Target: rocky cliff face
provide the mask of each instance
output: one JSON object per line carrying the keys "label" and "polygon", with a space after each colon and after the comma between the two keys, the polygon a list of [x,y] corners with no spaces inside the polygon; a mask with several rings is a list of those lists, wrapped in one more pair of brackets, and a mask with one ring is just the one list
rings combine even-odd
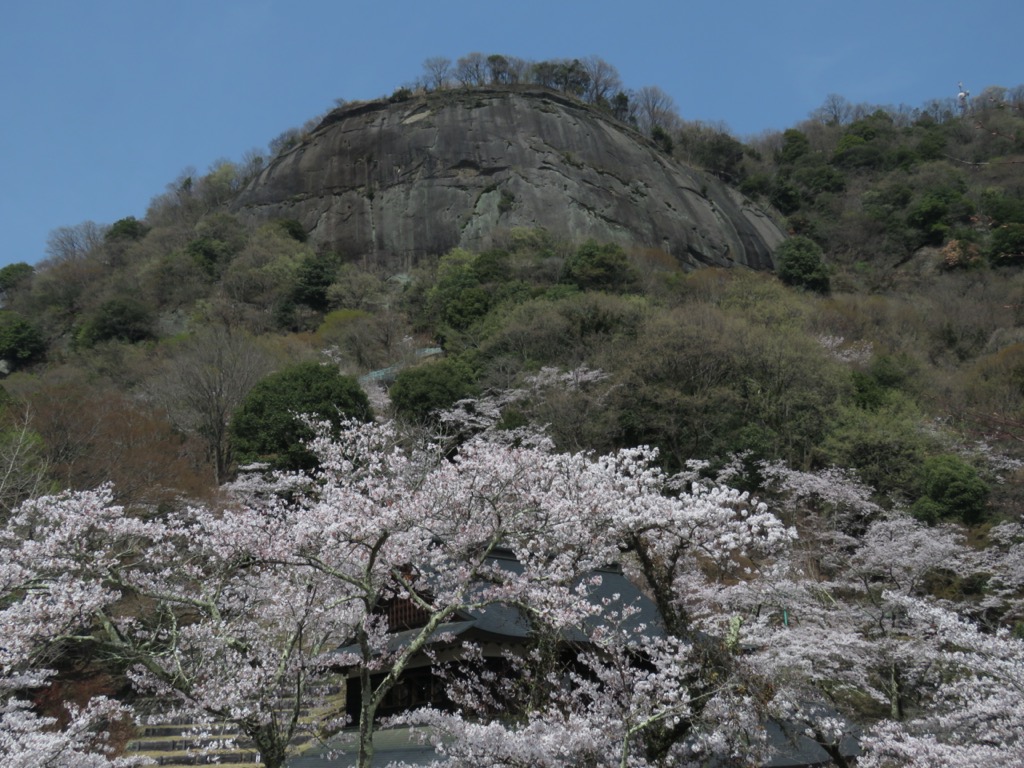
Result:
{"label": "rocky cliff face", "polygon": [[315,243],[346,254],[406,266],[427,255],[441,254],[457,246],[475,250],[487,249],[504,232],[517,227],[542,228],[575,242],[588,239],[663,250],[686,266],[742,264],[757,269],[773,267],[771,252],[784,236],[766,216],[718,180],[672,161],[636,132],[588,106],[541,88],[438,92],[393,103],[383,101],[341,108],[330,113],[303,143],[276,158],[244,191],[235,206],[240,214],[258,220],[290,217],[303,223]]}

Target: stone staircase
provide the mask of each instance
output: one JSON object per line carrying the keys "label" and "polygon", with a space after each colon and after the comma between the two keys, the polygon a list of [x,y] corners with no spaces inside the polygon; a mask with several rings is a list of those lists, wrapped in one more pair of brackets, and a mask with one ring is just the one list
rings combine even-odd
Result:
{"label": "stone staircase", "polygon": [[[251,741],[237,737],[237,729],[231,724],[197,724],[181,722],[168,722],[143,726],[139,731],[139,735],[126,746],[125,755],[149,757],[157,765],[169,768],[215,764],[226,764],[236,766],[261,766]],[[232,747],[225,747],[221,742],[231,738],[234,742]]]}
{"label": "stone staircase", "polygon": [[[169,716],[161,718],[161,712],[169,708],[152,700],[147,708],[150,713],[147,723],[139,726],[136,736],[127,743],[124,754],[128,756],[142,756],[150,758],[155,764],[164,768],[185,768],[208,765],[225,765],[241,768],[255,768],[262,765],[253,742],[239,732],[234,723],[194,723],[186,719]],[[299,718],[304,722],[315,723],[345,709],[344,686],[334,685],[326,692],[321,706],[314,710],[304,710]],[[311,732],[300,732],[291,743],[292,752],[297,755],[321,745]],[[282,711],[287,710],[287,702],[281,702]]]}

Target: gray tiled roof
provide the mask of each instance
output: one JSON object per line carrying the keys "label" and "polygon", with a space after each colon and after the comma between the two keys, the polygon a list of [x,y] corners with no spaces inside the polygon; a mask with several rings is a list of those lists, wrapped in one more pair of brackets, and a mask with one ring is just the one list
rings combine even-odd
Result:
{"label": "gray tiled roof", "polygon": [[[497,642],[526,640],[530,635],[529,623],[519,607],[495,603],[478,610],[462,611],[459,618],[440,626],[434,634],[439,637],[446,635],[468,639],[487,640]],[[645,595],[616,567],[609,566],[592,572],[601,576],[601,582],[590,590],[589,597],[593,602],[598,603],[618,597],[614,604],[634,606],[640,610],[627,621],[627,626],[646,625],[644,631],[649,635],[664,635],[664,628],[656,605]],[[401,648],[416,636],[419,630],[413,629],[392,634],[389,643],[389,651]],[[565,633],[564,639],[571,642],[586,642],[588,632],[604,620],[599,617],[588,621],[587,631],[571,630]],[[491,559],[503,568],[514,571],[521,570],[520,565],[512,556],[499,553]],[[354,644],[337,649],[339,654],[359,654],[359,648]]]}

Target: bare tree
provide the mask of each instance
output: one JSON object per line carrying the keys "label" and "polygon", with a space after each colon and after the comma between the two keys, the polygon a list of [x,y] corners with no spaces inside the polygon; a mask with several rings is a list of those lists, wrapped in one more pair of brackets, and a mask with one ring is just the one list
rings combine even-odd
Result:
{"label": "bare tree", "polygon": [[507,72],[508,84],[517,84],[527,80],[529,71],[531,66],[530,62],[520,57],[508,56],[506,58],[508,67]]}
{"label": "bare tree", "polygon": [[657,127],[668,132],[675,128],[680,120],[674,100],[667,93],[657,86],[645,86],[635,93],[632,100],[635,104],[637,127],[647,135],[651,135]]}
{"label": "bare tree", "polygon": [[86,221],[73,226],[64,226],[54,229],[48,236],[46,246],[46,253],[50,262],[57,263],[81,259],[94,249],[102,245],[107,228],[92,221]]}
{"label": "bare tree", "polygon": [[584,97],[588,102],[601,105],[609,104],[616,93],[620,91],[622,86],[621,80],[615,67],[596,55],[583,59],[581,63],[589,79]]}
{"label": "bare tree", "polygon": [[455,68],[455,77],[461,85],[468,87],[485,85],[487,81],[487,63],[485,57],[480,52],[472,52],[458,59]]}
{"label": "bare tree", "polygon": [[1007,97],[1010,104],[1015,110],[1024,110],[1024,84],[1014,86],[1007,91]]}
{"label": "bare tree", "polygon": [[245,183],[254,178],[262,171],[267,162],[267,157],[261,149],[253,147],[243,153],[239,167],[240,181]]}
{"label": "bare tree", "polygon": [[424,86],[429,90],[437,90],[446,88],[449,84],[450,80],[452,62],[448,57],[429,57],[423,62],[424,76]]}
{"label": "bare tree", "polygon": [[853,111],[852,105],[841,95],[831,93],[826,96],[824,103],[811,113],[811,118],[827,125],[844,125],[850,122]]}
{"label": "bare tree", "polygon": [[894,107],[889,107],[887,110],[888,114],[892,117],[894,126],[901,128],[910,127],[916,121],[919,116],[919,110],[904,103],[900,103]]}
{"label": "bare tree", "polygon": [[937,123],[943,123],[951,119],[958,114],[958,106],[955,98],[950,97],[943,99],[933,99],[926,102],[922,109],[922,114],[928,116]]}
{"label": "bare tree", "polygon": [[1002,108],[1006,106],[1008,99],[1008,92],[1006,88],[999,86],[988,86],[979,94],[971,99],[971,107],[974,112],[980,112],[991,109]]}
{"label": "bare tree", "polygon": [[221,326],[213,326],[186,342],[178,354],[166,362],[160,373],[149,385],[150,394],[165,408],[172,423],[184,432],[198,436],[204,443],[218,484],[225,480],[232,462],[228,433],[229,418],[252,387],[272,369],[272,363],[247,333]]}
{"label": "bare tree", "polygon": [[12,509],[25,500],[38,496],[47,491],[47,465],[40,436],[31,429],[31,411],[27,406],[15,413],[9,408],[3,425],[0,429],[0,514],[5,519]]}

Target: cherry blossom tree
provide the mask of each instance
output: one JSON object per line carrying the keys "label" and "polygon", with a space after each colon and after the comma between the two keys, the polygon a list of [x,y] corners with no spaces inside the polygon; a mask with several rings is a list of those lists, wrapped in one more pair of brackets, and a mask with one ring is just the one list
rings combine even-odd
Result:
{"label": "cherry blossom tree", "polygon": [[974,766],[988,768],[1007,768],[1024,764],[1024,708],[1021,704],[1021,695],[1024,690],[1024,642],[1006,632],[982,633],[977,626],[945,608],[906,596],[893,596],[893,601],[903,607],[937,646],[939,652],[934,656],[936,687],[920,714],[905,722],[883,721],[869,732],[864,738],[865,756],[860,764],[870,768],[882,768],[893,764],[915,768],[938,765]]}
{"label": "cherry blossom tree", "polygon": [[[928,526],[898,511],[885,512],[870,500],[870,490],[845,471],[801,473],[775,464],[759,468],[782,516],[796,520],[802,537],[788,558],[781,556],[755,580],[738,581],[703,600],[710,625],[733,613],[738,637],[749,662],[772,682],[774,694],[769,706],[779,719],[816,740],[838,766],[849,765],[839,747],[857,733],[856,722],[879,721],[866,741],[875,766],[942,764],[1011,765],[1016,754],[1012,739],[1002,741],[978,728],[963,727],[957,736],[949,730],[957,718],[966,721],[1001,696],[1013,700],[1020,681],[1014,678],[1012,661],[994,672],[991,660],[973,647],[1000,648],[1001,658],[1013,660],[1024,651],[1024,644],[1004,634],[983,634],[968,617],[1014,605],[1019,586],[1019,525],[999,525],[990,535],[1000,546],[981,552],[967,546],[964,531],[955,526]],[[976,604],[939,602],[932,593],[936,587],[977,578],[989,578],[990,595]],[[998,716],[1013,723],[1012,709]]]}
{"label": "cherry blossom tree", "polygon": [[21,563],[14,555],[18,550],[28,550],[45,559],[45,547],[36,547],[20,516],[10,522],[0,533],[0,624],[3,629],[3,640],[0,644],[0,755],[4,766],[70,768],[127,768],[147,762],[139,758],[116,757],[108,740],[106,724],[129,715],[127,707],[104,697],[95,697],[83,707],[68,705],[66,725],[56,728],[56,718],[40,715],[32,710],[25,694],[46,686],[53,673],[45,667],[52,659],[52,646],[55,640],[80,628],[84,620],[109,600],[111,594],[102,587],[58,575],[44,586],[38,579],[38,571]]}
{"label": "cherry blossom tree", "polygon": [[[436,745],[453,766],[479,765],[486,758],[502,765],[655,766],[702,765],[714,759],[736,766],[761,764],[768,750],[759,697],[765,695],[766,681],[729,646],[726,638],[705,633],[696,619],[698,596],[740,576],[753,577],[760,563],[787,549],[794,533],[749,495],[717,485],[685,484],[656,468],[656,451],[640,449],[597,458],[595,463],[605,477],[614,478],[616,512],[603,520],[623,570],[635,583],[643,584],[658,606],[662,624],[657,628],[627,628],[620,623],[630,606],[604,605],[603,618],[610,623],[589,634],[587,648],[577,656],[575,669],[545,676],[545,697],[520,710],[519,717],[476,722],[436,710],[415,715],[405,721],[431,724],[437,737]],[[541,659],[531,657],[518,675],[534,675]],[[486,424],[487,410],[476,414]]]}
{"label": "cherry blossom tree", "polygon": [[[990,531],[994,546],[979,554],[956,527],[933,527],[871,503],[870,490],[841,470],[802,474],[774,464],[756,468],[774,508],[725,484],[742,460],[711,482],[699,461],[677,477],[660,470],[655,451],[641,447],[603,455],[556,452],[542,431],[495,429],[505,404],[526,402],[558,375],[547,371],[521,391],[461,404],[440,420],[449,437],[431,441],[391,423],[347,423],[338,437],[322,426],[310,444],[319,466],[313,473],[251,473],[229,487],[230,501],[221,507],[193,506],[151,518],[132,515],[114,504],[111,488],[38,498],[19,505],[0,530],[0,749],[32,766],[32,755],[54,754],[53,764],[70,768],[132,764],[106,751],[102,723],[125,709],[102,698],[70,714],[70,725],[57,731],[15,694],[44,683],[57,654],[75,644],[123,670],[139,692],[155,695],[195,721],[231,720],[253,742],[266,768],[281,768],[301,732],[327,739],[346,723],[328,687],[343,669],[358,683],[357,762],[367,767],[373,762],[373,734],[388,693],[440,641],[455,647],[445,630],[461,614],[499,604],[517,609],[531,628],[534,649],[506,660],[526,692],[502,699],[477,647],[463,646],[449,690],[455,709],[410,712],[400,721],[431,725],[442,765],[620,766],[760,765],[770,752],[765,723],[772,717],[817,742],[838,766],[849,765],[844,748],[857,720],[877,723],[865,737],[868,765],[1013,764],[1019,753],[1022,642],[1003,632],[986,631],[970,617],[1015,617],[1022,580],[1020,526],[1008,523]],[[618,598],[595,600],[598,573],[612,562],[658,606],[658,626],[640,624],[635,607]],[[991,592],[975,606],[943,604],[929,594],[935,582],[984,574]],[[397,637],[383,608],[397,600],[412,606],[422,619]],[[552,663],[554,649],[575,648],[572,663]]]}
{"label": "cherry blossom tree", "polygon": [[[128,716],[128,709],[122,705],[104,697],[96,697],[84,708],[68,705],[68,722],[62,729],[55,728],[56,718],[39,716],[31,710],[27,702],[11,695],[0,704],[0,754],[4,765],[19,768],[129,768],[153,762],[141,757],[114,757],[104,726],[112,720]],[[37,687],[44,680],[38,679],[9,679],[4,683],[19,687],[26,685]],[[8,695],[6,689],[0,695]]]}
{"label": "cherry blossom tree", "polygon": [[[267,768],[283,765],[290,742],[304,726],[299,713],[319,700],[318,684],[341,664],[358,667],[361,685],[359,763],[372,761],[372,730],[377,707],[414,657],[458,611],[498,602],[516,606],[551,631],[578,625],[595,610],[580,577],[620,556],[613,520],[642,518],[646,509],[661,509],[664,518],[682,517],[693,500],[664,498],[648,451],[624,451],[606,458],[554,453],[546,439],[517,435],[505,440],[488,431],[462,444],[452,459],[435,443],[403,447],[393,424],[352,424],[338,441],[322,433],[311,443],[322,468],[313,475],[277,475],[273,485],[252,481],[236,486],[237,503],[221,511],[196,506],[160,519],[135,519],[111,503],[110,490],[37,499],[18,509],[5,533],[6,553],[34,585],[32,594],[14,605],[27,611],[35,594],[48,605],[66,589],[79,589],[91,599],[74,598],[75,616],[55,638],[90,645],[96,653],[126,667],[136,687],[171,701],[193,716],[232,720],[255,744]],[[377,607],[393,597],[414,602],[428,618],[405,645],[395,649]],[[490,555],[500,546],[511,551],[519,566],[513,573],[496,565]],[[705,498],[697,505],[709,514],[719,502]],[[335,650],[347,644],[359,649],[344,659]],[[320,725],[335,727],[341,722],[326,716]]]}
{"label": "cherry blossom tree", "polygon": [[[633,766],[700,766],[716,759],[735,766],[760,766],[769,752],[756,701],[726,686],[707,703],[694,695],[693,680],[700,675],[701,656],[690,644],[675,638],[638,635],[634,631],[618,628],[595,632],[587,649],[580,653],[573,668],[551,687],[542,706],[531,709],[519,718],[471,719],[436,710],[421,710],[399,718],[399,722],[430,726],[429,735],[446,768],[469,768],[482,765],[602,768]],[[688,722],[688,738],[674,738],[673,728]]]}

